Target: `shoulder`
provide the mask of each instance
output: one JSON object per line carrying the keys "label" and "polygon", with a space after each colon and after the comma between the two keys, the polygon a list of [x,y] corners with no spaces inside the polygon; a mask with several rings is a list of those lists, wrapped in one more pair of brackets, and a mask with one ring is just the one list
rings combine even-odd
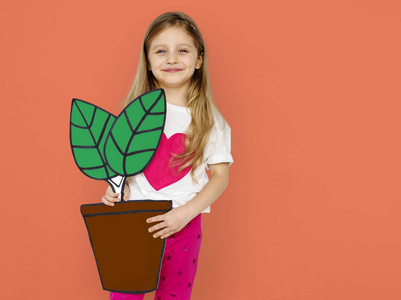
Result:
{"label": "shoulder", "polygon": [[213,128],[212,129],[210,138],[205,152],[206,162],[206,166],[209,170],[209,165],[218,164],[224,162],[228,162],[230,165],[233,161],[231,154],[231,129],[227,121],[220,114],[216,113],[215,115]]}
{"label": "shoulder", "polygon": [[231,128],[228,123],[220,113],[216,110],[214,112],[214,124],[213,129],[217,131],[224,131],[231,132]]}
{"label": "shoulder", "polygon": [[230,138],[231,134],[231,128],[228,123],[224,118],[219,112],[215,110],[214,115],[214,124],[211,131],[209,141],[210,142],[214,143],[220,140],[220,142],[222,138],[226,137]]}

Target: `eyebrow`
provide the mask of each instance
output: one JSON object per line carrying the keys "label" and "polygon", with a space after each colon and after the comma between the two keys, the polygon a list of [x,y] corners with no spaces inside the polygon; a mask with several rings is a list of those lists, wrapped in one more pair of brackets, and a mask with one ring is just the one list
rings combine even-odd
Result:
{"label": "eyebrow", "polygon": [[[178,43],[178,45],[182,46],[186,46],[191,47],[191,45],[186,43]],[[157,44],[159,45],[155,45],[152,49],[152,50],[158,47],[163,46],[168,46],[165,44]]]}

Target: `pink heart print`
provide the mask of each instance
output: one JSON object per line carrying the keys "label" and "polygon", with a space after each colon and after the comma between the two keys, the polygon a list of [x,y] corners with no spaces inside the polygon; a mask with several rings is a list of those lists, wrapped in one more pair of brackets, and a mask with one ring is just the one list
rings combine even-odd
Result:
{"label": "pink heart print", "polygon": [[178,172],[178,166],[174,167],[173,170],[169,167],[169,162],[172,157],[172,153],[181,154],[185,149],[185,134],[181,133],[177,133],[173,135],[167,139],[166,135],[163,133],[159,146],[153,159],[149,165],[143,173],[151,186],[157,191],[178,181],[186,175],[190,170],[191,166],[186,167],[179,175]]}

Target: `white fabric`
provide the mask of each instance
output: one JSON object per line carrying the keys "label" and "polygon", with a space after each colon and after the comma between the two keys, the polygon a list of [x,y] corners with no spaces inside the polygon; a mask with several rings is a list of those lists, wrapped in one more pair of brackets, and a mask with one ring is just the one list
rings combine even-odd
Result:
{"label": "white fabric", "polygon": [[[189,172],[180,180],[157,191],[151,186],[143,173],[130,177],[129,183],[130,191],[130,200],[139,200],[143,199],[156,200],[172,200],[174,208],[183,205],[196,196],[199,191],[204,187],[209,180],[205,168],[210,169],[208,165],[226,162],[230,165],[234,162],[231,153],[231,128],[225,121],[225,127],[222,119],[215,118],[215,124],[212,130],[209,141],[205,147],[203,161],[201,165],[195,170],[194,174],[199,184],[194,182]],[[164,131],[167,138],[169,138],[176,133],[184,133],[192,120],[187,108],[173,105],[167,102],[166,121]],[[210,206],[209,206],[201,212],[204,213],[210,213]]]}

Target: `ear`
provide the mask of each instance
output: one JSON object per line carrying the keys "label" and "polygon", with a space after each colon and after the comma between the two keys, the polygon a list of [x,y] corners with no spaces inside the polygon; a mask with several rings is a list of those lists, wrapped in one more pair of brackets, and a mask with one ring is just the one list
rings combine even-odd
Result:
{"label": "ear", "polygon": [[200,69],[201,66],[203,61],[203,52],[202,52],[197,60],[196,67],[196,69]]}

